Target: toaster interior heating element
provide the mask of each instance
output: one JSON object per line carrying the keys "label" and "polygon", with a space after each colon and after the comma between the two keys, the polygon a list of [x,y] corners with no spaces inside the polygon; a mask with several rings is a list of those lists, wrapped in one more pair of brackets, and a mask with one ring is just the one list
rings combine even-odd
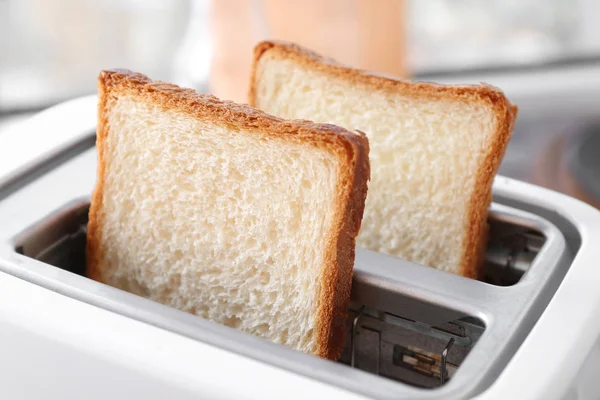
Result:
{"label": "toaster interior heating element", "polygon": [[73,299],[182,336],[355,393],[373,398],[408,398],[412,399],[469,398],[490,388],[513,358],[546,308],[571,265],[581,243],[574,225],[548,207],[536,206],[510,190],[496,191],[489,215],[490,233],[483,276],[480,281],[469,279],[359,248],[356,253],[351,302],[346,323],[345,348],[339,363],[330,362],[274,344],[99,283],[85,277],[86,228],[90,194],[96,179],[96,151],[93,145],[94,131],[87,131],[78,135],[78,146],[65,146],[49,158],[62,160],[49,166],[47,157],[33,163],[0,186],[0,229],[1,271]]}
{"label": "toaster interior heating element", "polygon": [[437,326],[431,326],[394,315],[360,307],[357,311],[351,310],[352,324],[350,331],[350,345],[341,361],[359,369],[412,385],[425,388],[437,387],[447,382],[453,375],[485,329],[481,321],[467,318],[441,324]]}

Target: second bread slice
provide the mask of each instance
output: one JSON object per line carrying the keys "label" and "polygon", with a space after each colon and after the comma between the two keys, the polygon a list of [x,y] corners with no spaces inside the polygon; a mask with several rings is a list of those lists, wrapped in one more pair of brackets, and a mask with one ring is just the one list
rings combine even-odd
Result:
{"label": "second bread slice", "polygon": [[282,118],[299,118],[330,123],[365,132],[369,138],[372,176],[362,228],[357,242],[361,246],[453,273],[475,278],[480,275],[481,255],[486,243],[487,209],[491,200],[491,185],[511,134],[517,110],[498,89],[487,85],[467,86],[449,86],[403,81],[340,65],[294,44],[279,42],[263,42],[256,47],[249,103],[254,106]]}
{"label": "second bread slice", "polygon": [[88,274],[94,279],[171,306],[305,352],[328,358],[338,358],[342,349],[344,316],[349,303],[356,237],[361,223],[369,176],[368,143],[365,137],[334,126],[300,121],[287,122],[246,106],[223,101],[166,83],[154,82],[142,75],[124,71],[103,71],[99,79],[99,117],[97,133],[99,160],[97,183],[92,199],[88,232]]}

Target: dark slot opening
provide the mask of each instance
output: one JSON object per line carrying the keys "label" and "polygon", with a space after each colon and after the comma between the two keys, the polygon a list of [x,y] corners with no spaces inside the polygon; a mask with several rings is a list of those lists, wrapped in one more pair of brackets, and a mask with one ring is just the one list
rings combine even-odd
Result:
{"label": "dark slot opening", "polygon": [[[424,388],[436,388],[449,381],[478,340],[485,329],[483,322],[473,317],[457,318],[449,309],[447,322],[437,326],[429,326],[421,322],[376,310],[369,310],[353,303],[347,322],[346,346],[340,362],[352,366],[352,339],[355,345],[354,367],[405,383]],[[55,214],[50,216],[20,236],[15,247],[16,252],[81,276],[85,276],[86,239],[89,204],[86,200],[70,204]],[[526,272],[545,241],[543,235],[518,225],[491,218],[490,229],[483,280],[494,285],[512,285],[518,282]],[[442,360],[445,349],[448,355]]]}

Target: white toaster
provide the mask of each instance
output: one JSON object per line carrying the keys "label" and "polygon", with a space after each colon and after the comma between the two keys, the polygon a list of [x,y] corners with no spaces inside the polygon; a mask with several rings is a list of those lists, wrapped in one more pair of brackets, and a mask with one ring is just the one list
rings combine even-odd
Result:
{"label": "white toaster", "polygon": [[319,359],[85,278],[85,240],[89,197],[96,179],[95,133],[97,102],[95,95],[59,104],[0,135],[0,398],[5,399],[286,399],[290,398],[357,399],[600,399],[600,211],[567,196],[497,175],[489,219],[491,230],[483,281],[472,280],[366,250],[357,249],[351,306],[347,323],[346,348],[339,362]]}

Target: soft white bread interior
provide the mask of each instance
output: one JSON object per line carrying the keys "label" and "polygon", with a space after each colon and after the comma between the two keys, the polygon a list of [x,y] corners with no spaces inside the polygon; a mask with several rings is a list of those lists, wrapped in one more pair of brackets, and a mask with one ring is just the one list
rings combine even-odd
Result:
{"label": "soft white bread interior", "polygon": [[299,46],[283,42],[262,42],[255,47],[249,97],[249,104],[281,118],[296,118],[331,123],[347,128],[364,131],[369,138],[372,176],[363,222],[357,243],[361,246],[446,271],[474,278],[478,276],[487,235],[487,212],[491,199],[491,185],[511,134],[517,110],[498,89],[487,85],[469,86],[447,86],[403,81],[343,66]]}
{"label": "soft white bread interior", "polygon": [[328,358],[339,358],[343,343],[342,327],[350,296],[355,244],[363,212],[369,174],[368,141],[364,135],[347,131],[335,126],[298,121],[283,121],[246,106],[223,101],[126,71],[103,71],[99,78],[99,116],[97,132],[99,163],[97,182],[91,204],[87,251],[88,275],[94,279],[153,300],[305,352]]}

